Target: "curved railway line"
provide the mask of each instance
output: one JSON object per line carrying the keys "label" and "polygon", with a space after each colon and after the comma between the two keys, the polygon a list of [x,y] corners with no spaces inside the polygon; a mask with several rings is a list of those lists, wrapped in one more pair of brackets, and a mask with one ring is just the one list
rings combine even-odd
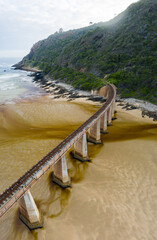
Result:
{"label": "curved railway line", "polygon": [[65,154],[65,152],[69,150],[76,141],[99,119],[100,119],[103,114],[107,111],[115,100],[116,92],[115,87],[112,85],[108,85],[108,97],[104,105],[78,128],[68,136],[58,145],[38,162],[34,165],[23,175],[7,189],[0,195],[0,217],[2,217],[17,201],[17,200],[21,198],[28,189],[32,187],[45,172],[53,165],[58,161],[61,156]]}

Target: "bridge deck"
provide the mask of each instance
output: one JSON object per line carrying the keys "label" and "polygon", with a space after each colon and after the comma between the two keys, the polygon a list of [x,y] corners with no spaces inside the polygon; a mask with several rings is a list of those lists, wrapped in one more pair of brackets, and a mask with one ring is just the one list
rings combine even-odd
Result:
{"label": "bridge deck", "polygon": [[0,217],[4,215],[8,210],[10,208],[15,204],[18,199],[22,197],[25,192],[34,184],[35,184],[40,177],[54,164],[58,161],[61,156],[65,154],[66,151],[70,149],[73,144],[100,118],[104,113],[108,110],[115,98],[116,92],[115,87],[111,85],[108,85],[109,89],[109,92],[107,100],[103,106],[93,115],[79,127],[73,132],[68,136],[57,146],[30,169],[14,183],[0,195]]}

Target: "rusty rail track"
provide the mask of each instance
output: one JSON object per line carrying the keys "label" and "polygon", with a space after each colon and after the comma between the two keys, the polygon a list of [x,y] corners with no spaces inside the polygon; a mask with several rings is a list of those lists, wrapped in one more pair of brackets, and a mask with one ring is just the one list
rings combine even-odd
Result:
{"label": "rusty rail track", "polygon": [[108,85],[108,91],[109,91],[107,100],[103,106],[85,122],[73,132],[68,136],[58,145],[44,157],[36,164],[34,165],[23,175],[7,189],[0,195],[0,217],[2,217],[17,201],[17,200],[21,198],[28,189],[32,187],[32,185],[36,183],[39,178],[53,165],[57,162],[62,155],[64,155],[67,150],[69,150],[72,145],[97,121],[110,107],[114,100],[116,95],[116,91],[114,86],[112,85]]}

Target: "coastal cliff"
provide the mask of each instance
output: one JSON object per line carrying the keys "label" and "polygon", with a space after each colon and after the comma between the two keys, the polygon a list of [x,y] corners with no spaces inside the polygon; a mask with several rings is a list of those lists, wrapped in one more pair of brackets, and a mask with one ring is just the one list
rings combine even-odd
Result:
{"label": "coastal cliff", "polygon": [[118,90],[122,97],[135,97],[141,99],[148,100],[154,103],[157,103],[157,79],[156,75],[157,69],[157,35],[156,31],[157,27],[157,0],[142,0],[131,5],[122,13],[110,21],[105,23],[101,22],[84,28],[53,34],[46,39],[38,42],[33,46],[29,54],[19,63],[15,65],[18,68],[37,68],[43,71],[44,74],[64,82],[69,83],[75,87],[83,90],[98,89],[102,87],[107,82],[114,83],[118,88]]}

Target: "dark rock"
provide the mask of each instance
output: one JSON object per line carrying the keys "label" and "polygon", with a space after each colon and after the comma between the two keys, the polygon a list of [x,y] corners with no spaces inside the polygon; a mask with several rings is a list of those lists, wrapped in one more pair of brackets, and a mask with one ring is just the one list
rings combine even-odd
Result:
{"label": "dark rock", "polygon": [[147,116],[150,118],[153,118],[153,121],[157,121],[157,112],[150,111],[146,110],[142,110],[142,117]]}
{"label": "dark rock", "polygon": [[104,103],[106,100],[107,99],[100,96],[91,96],[87,98],[89,99],[87,100],[91,100],[91,101]]}
{"label": "dark rock", "polygon": [[62,88],[62,90],[61,88],[58,92],[58,94],[62,94],[66,92],[66,90]]}
{"label": "dark rock", "polygon": [[139,108],[133,105],[131,105],[130,107],[133,111],[133,109],[136,109]]}
{"label": "dark rock", "polygon": [[118,104],[116,105],[118,106],[124,106],[124,103],[120,103]]}

